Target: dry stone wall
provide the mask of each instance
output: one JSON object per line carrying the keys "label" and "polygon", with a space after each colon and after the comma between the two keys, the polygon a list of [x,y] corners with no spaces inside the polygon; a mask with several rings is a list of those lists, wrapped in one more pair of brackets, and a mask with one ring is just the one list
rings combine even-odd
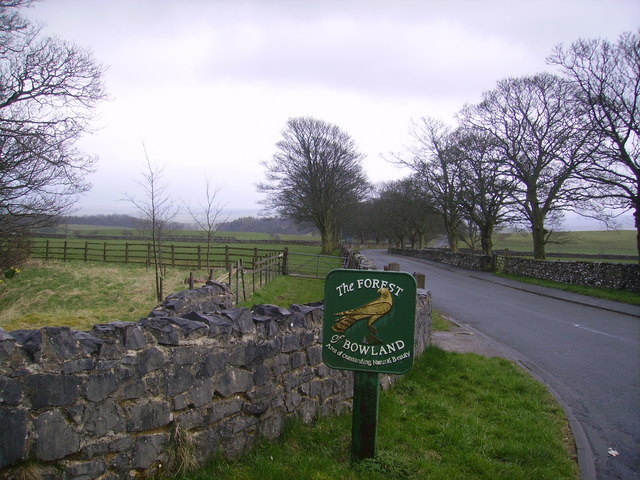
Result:
{"label": "dry stone wall", "polygon": [[486,256],[467,253],[452,253],[442,249],[430,249],[418,250],[390,248],[389,253],[419,258],[447,264],[470,270],[487,271],[494,271],[499,263],[500,272],[573,284],[640,291],[640,264],[607,263],[576,261],[543,261],[506,256],[500,257],[501,263],[496,256]]}
{"label": "dry stone wall", "polygon": [[[299,415],[305,423],[323,415],[339,413],[350,408],[353,387],[352,372],[332,370],[323,364],[321,338],[323,304],[293,305],[289,310],[273,305],[258,305],[250,309],[233,307],[233,298],[226,285],[213,283],[172,295],[147,317],[137,322],[116,322],[98,325],[86,333],[63,327],[48,327],[37,330],[6,331],[0,328],[0,478],[15,478],[27,459],[44,479],[110,479],[159,474],[170,469],[178,446],[192,446],[200,462],[217,452],[233,455],[242,452],[260,437],[275,439],[281,435],[286,418]],[[418,296],[415,354],[419,354],[427,347],[431,318],[430,294],[422,290]],[[384,375],[382,386],[387,386],[395,379]]]}

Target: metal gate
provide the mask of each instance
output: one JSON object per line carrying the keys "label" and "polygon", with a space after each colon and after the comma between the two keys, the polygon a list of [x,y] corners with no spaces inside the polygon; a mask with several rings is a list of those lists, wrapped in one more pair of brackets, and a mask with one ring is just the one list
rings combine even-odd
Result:
{"label": "metal gate", "polygon": [[289,251],[287,257],[287,264],[286,273],[290,275],[302,276],[314,278],[325,278],[329,272],[337,268],[341,268],[343,264],[341,257],[325,255],[317,255],[291,252]]}

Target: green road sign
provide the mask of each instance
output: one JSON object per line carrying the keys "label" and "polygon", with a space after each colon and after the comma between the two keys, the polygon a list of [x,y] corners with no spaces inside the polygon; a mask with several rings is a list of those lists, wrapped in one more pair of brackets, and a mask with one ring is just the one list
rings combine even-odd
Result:
{"label": "green road sign", "polygon": [[399,374],[407,373],[413,365],[416,300],[416,281],[410,273],[402,272],[337,269],[329,273],[325,281],[325,299],[323,333],[323,359],[326,365],[332,368],[368,372]]}

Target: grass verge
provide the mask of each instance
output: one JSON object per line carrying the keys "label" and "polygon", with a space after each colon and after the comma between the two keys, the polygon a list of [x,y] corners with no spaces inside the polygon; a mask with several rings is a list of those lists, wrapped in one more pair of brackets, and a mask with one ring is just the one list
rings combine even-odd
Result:
{"label": "grass verge", "polygon": [[572,450],[571,437],[562,410],[543,386],[506,360],[469,354],[453,354],[431,347],[416,362],[414,368],[391,389],[381,394],[377,457],[354,465],[350,462],[351,414],[319,419],[314,426],[306,426],[296,421],[289,425],[282,440],[275,443],[261,443],[247,454],[236,460],[217,458],[204,468],[178,477],[183,480],[203,480],[212,478],[227,480],[305,478],[309,479],[392,480],[428,479],[433,480],[511,480],[528,479],[547,480],[578,479],[578,471]]}
{"label": "grass verge", "polygon": [[633,292],[628,290],[622,290],[598,287],[593,287],[569,284],[547,280],[510,274],[496,273],[495,275],[500,277],[514,280],[525,283],[572,292],[597,298],[601,298],[634,305],[640,305],[640,293]]}

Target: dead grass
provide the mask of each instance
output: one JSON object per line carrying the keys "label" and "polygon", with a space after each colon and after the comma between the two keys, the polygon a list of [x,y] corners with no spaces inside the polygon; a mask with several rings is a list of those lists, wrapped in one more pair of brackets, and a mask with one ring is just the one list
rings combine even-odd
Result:
{"label": "dead grass", "polygon": [[[67,326],[80,330],[89,330],[94,324],[115,321],[135,321],[147,315],[157,304],[155,297],[155,278],[153,270],[130,265],[96,264],[77,262],[66,263],[33,261],[23,267],[18,275],[0,284],[0,327],[10,330],[38,328],[44,326]],[[184,281],[189,275],[189,270],[168,268],[165,283],[165,295],[189,288]],[[206,277],[206,272],[193,272],[200,278]]]}

